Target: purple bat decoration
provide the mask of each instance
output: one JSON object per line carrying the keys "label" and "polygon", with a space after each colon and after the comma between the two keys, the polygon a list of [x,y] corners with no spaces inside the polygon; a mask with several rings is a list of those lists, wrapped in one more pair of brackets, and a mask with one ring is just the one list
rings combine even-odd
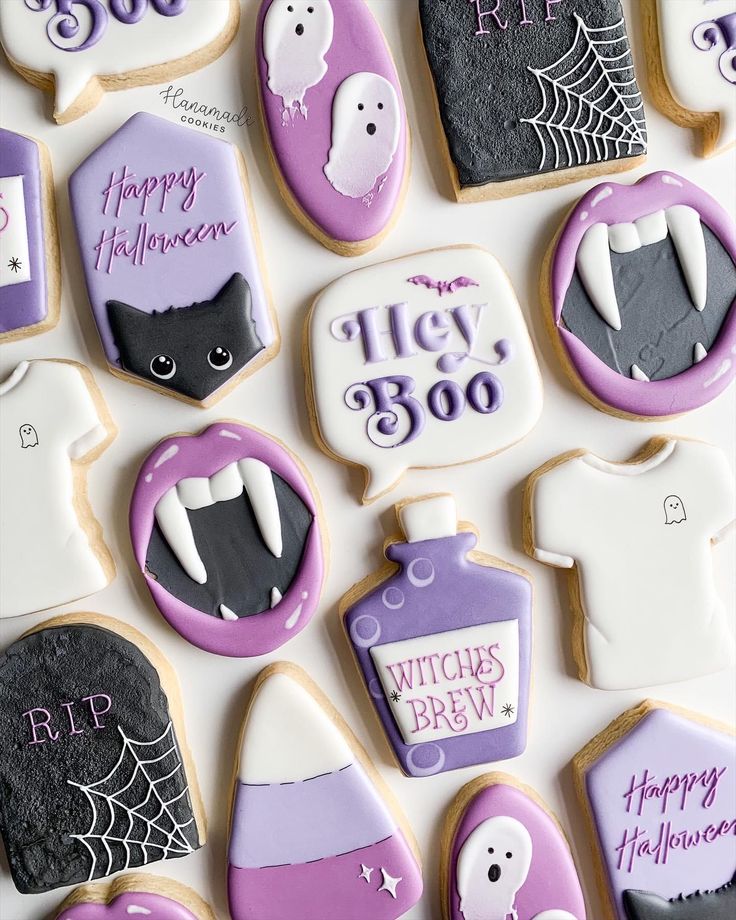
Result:
{"label": "purple bat decoration", "polygon": [[464,276],[460,276],[451,281],[436,280],[426,275],[418,275],[407,279],[409,283],[436,290],[441,297],[447,293],[454,293],[456,290],[467,287],[479,286],[478,282]]}

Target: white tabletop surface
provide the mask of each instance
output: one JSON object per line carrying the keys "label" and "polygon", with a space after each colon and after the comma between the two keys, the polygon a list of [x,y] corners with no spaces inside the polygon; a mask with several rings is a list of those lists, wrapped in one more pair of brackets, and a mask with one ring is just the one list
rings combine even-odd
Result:
{"label": "white tabletop surface", "polygon": [[[186,859],[157,862],[148,870],[185,881],[212,903],[218,917],[227,918],[225,882],[228,811],[236,739],[255,676],[268,662],[284,659],[299,663],[329,695],[365,745],[404,808],[422,850],[426,893],[407,919],[439,920],[439,833],[445,810],[462,785],[487,771],[480,766],[424,779],[405,779],[397,769],[362,688],[338,620],[337,605],[342,593],[376,566],[385,532],[393,529],[393,503],[404,497],[434,491],[454,491],[461,517],[473,520],[481,532],[480,547],[532,572],[535,586],[533,685],[528,749],[517,760],[494,765],[537,789],[569,832],[592,919],[601,916],[590,849],[572,782],[570,758],[617,714],[649,696],[734,722],[736,705],[734,670],[675,685],[621,692],[596,691],[578,681],[570,652],[570,620],[565,573],[534,563],[521,547],[521,492],[527,474],[557,453],[583,446],[609,459],[626,459],[652,435],[667,433],[709,440],[736,457],[736,386],[698,411],[666,423],[625,421],[600,413],[577,396],[564,376],[543,326],[537,290],[541,258],[568,207],[594,183],[587,182],[497,202],[461,206],[451,201],[417,29],[415,0],[368,0],[394,52],[406,97],[413,139],[413,171],[404,210],[395,230],[377,251],[350,261],[328,252],[300,228],[281,201],[266,158],[263,133],[257,117],[251,127],[228,126],[223,137],[241,147],[249,169],[254,201],[283,338],[280,356],[207,412],[117,379],[108,373],[87,299],[69,208],[66,179],[77,164],[134,112],[143,111],[174,119],[155,85],[107,95],[92,114],[61,128],[50,119],[50,98],[23,81],[0,59],[0,120],[3,126],[44,140],[53,158],[62,245],[63,288],[60,324],[48,334],[0,347],[0,380],[24,358],[63,357],[85,362],[93,371],[120,430],[117,439],[90,471],[89,495],[119,569],[115,581],[97,595],[52,613],[92,610],[120,618],[147,634],[173,663],[181,684],[188,732],[209,821],[208,845]],[[313,442],[307,417],[301,356],[302,325],[311,300],[322,287],[349,270],[419,250],[466,242],[480,244],[496,254],[514,283],[538,354],[545,387],[544,412],[535,430],[517,446],[489,460],[451,470],[411,471],[396,489],[368,508],[358,504],[362,475],[327,458]],[[220,658],[188,645],[160,617],[134,564],[127,527],[128,502],[140,462],[157,441],[171,432],[199,429],[223,417],[239,418],[273,433],[299,454],[317,481],[332,544],[329,576],[319,608],[308,628],[284,648],[255,661]],[[650,146],[647,166],[621,177],[628,182],[649,171],[666,167],[700,184],[734,213],[736,202],[736,153],[707,161],[696,156],[696,135],[669,122],[651,104],[646,80],[638,2],[623,0],[648,115]],[[245,103],[257,115],[252,53],[257,0],[245,0],[239,34],[222,57],[205,69],[176,81],[186,96],[238,112]],[[48,915],[68,891],[22,897],[13,888],[4,854],[0,856],[0,917],[4,920],[36,920]],[[733,537],[715,549],[718,583],[734,628],[736,542]],[[42,613],[0,622],[0,642],[3,647],[51,615]]]}

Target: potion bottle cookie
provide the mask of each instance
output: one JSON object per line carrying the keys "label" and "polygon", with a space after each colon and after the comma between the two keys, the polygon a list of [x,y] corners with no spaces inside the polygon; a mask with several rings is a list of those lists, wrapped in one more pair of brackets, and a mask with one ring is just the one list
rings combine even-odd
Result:
{"label": "potion bottle cookie", "polygon": [[351,589],[340,604],[343,623],[366,686],[402,771],[409,776],[424,776],[458,768],[508,759],[522,754],[526,745],[531,645],[532,586],[526,572],[474,549],[478,537],[471,525],[457,521],[454,497],[437,493],[396,505],[403,536],[389,538],[384,551],[389,564]]}

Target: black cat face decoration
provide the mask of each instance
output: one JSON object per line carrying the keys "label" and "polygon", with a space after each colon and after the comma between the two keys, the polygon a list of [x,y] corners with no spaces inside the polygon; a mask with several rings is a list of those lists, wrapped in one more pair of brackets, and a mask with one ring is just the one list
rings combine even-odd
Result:
{"label": "black cat face decoration", "polygon": [[631,890],[624,891],[623,900],[628,920],[734,920],[736,916],[736,871],[730,882],[713,891],[695,892],[687,896],[682,895],[670,901],[648,892]]}
{"label": "black cat face decoration", "polygon": [[236,272],[212,300],[195,303],[190,306],[149,313],[115,299],[107,302],[108,317],[123,369],[157,385],[199,402],[204,401],[240,372],[265,347],[258,336],[252,316],[251,290],[243,275]]}

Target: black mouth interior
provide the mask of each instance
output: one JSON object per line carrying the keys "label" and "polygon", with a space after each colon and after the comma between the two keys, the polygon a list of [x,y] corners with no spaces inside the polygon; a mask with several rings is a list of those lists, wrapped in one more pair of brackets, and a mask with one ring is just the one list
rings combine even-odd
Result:
{"label": "black mouth interior", "polygon": [[270,609],[272,587],[285,595],[300,567],[308,534],[313,522],[313,516],[300,497],[281,477],[272,472],[281,518],[283,550],[280,558],[275,557],[264,543],[251,505],[244,491],[239,497],[187,512],[198,551],[209,578],[204,585],[197,584],[185,572],[163,536],[157,524],[153,528],[147,552],[146,569],[168,592],[193,608],[222,620],[220,606],[224,605],[241,619]]}
{"label": "black mouth interior", "polygon": [[591,302],[576,269],[565,298],[562,314],[563,325],[611,368],[623,376],[630,377],[632,365],[636,365],[652,380],[669,379],[689,369],[694,363],[693,348],[698,341],[710,352],[736,296],[736,267],[720,240],[702,224],[706,248],[708,285],[706,307],[700,313],[693,304],[671,236],[627,254],[610,253],[614,281],[622,324],[621,331],[616,331],[603,320]]}

